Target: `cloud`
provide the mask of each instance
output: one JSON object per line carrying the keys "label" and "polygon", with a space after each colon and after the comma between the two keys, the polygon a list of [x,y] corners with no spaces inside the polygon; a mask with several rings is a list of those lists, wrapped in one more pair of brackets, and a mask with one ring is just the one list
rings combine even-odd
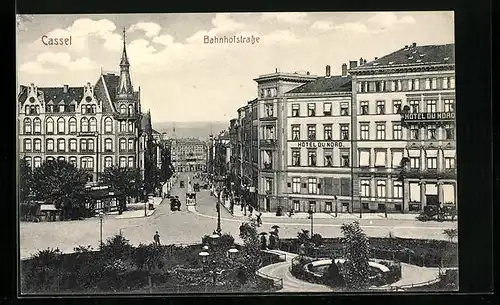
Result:
{"label": "cloud", "polygon": [[213,28],[207,31],[199,31],[194,34],[186,39],[186,43],[199,43],[197,44],[203,43],[204,36],[214,36],[232,32],[240,30],[248,26],[244,23],[240,23],[231,18],[231,13],[217,13],[212,21]]}
{"label": "cloud", "polygon": [[174,37],[168,34],[166,34],[164,35],[157,36],[153,38],[152,42],[160,44],[166,46],[172,45],[174,42]]}
{"label": "cloud", "polygon": [[298,41],[298,39],[291,31],[287,30],[278,30],[265,35],[261,38],[263,43],[272,42],[276,43],[289,42],[294,42]]}
{"label": "cloud", "polygon": [[334,28],[333,23],[328,21],[316,21],[311,25],[311,29],[319,30],[323,30],[325,31],[330,30]]}
{"label": "cloud", "polygon": [[[107,19],[94,20],[87,18],[82,18],[74,21],[72,25],[66,28],[57,28],[45,34],[47,36],[57,38],[63,37],[63,38],[71,36],[72,40],[71,50],[78,51],[85,50],[88,46],[88,39],[97,38],[104,42],[103,44],[104,48],[114,51],[117,51],[121,49],[121,43],[122,39],[121,35],[114,33],[116,27],[114,23]],[[40,46],[40,41],[41,37],[34,42],[35,45]]]}
{"label": "cloud", "polygon": [[286,23],[295,23],[293,24],[303,23],[307,22],[306,17],[307,17],[307,13],[303,12],[281,12],[279,13],[262,13],[261,18],[261,19],[266,20],[275,20]]}
{"label": "cloud", "polygon": [[153,37],[157,36],[160,32],[162,27],[158,24],[153,22],[140,22],[136,24],[135,24],[130,27],[129,31],[133,31],[140,30],[144,31],[146,37]]}
{"label": "cloud", "polygon": [[20,71],[25,72],[31,74],[52,74],[59,70],[63,68],[69,71],[84,71],[91,70],[97,68],[97,64],[88,58],[84,57],[74,60],[72,60],[70,54],[62,52],[58,53],[49,52],[45,52],[38,55],[35,61],[25,63],[20,66]]}
{"label": "cloud", "polygon": [[411,24],[415,23],[415,19],[411,16],[403,16],[399,18],[395,13],[389,12],[379,12],[374,15],[368,19],[368,22],[378,26],[382,28],[386,28],[391,27],[396,25],[407,24]]}

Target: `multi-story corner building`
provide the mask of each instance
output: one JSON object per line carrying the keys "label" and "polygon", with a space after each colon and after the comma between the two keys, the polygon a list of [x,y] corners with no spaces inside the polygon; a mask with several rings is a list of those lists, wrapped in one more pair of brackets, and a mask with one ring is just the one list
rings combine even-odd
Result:
{"label": "multi-story corner building", "polygon": [[[353,80],[353,105],[350,110],[357,115],[353,117],[354,135],[356,139],[353,149],[355,155],[353,159],[359,181],[359,190],[360,198],[355,199],[354,208],[359,209],[360,201],[364,210],[420,210],[427,204],[456,204],[455,119],[454,44],[418,46],[414,43],[395,52],[350,70]],[[410,170],[402,170],[401,165],[407,162]]]}
{"label": "multi-story corner building", "polygon": [[178,172],[185,172],[206,171],[206,144],[202,141],[198,139],[194,138],[184,138],[179,139],[171,139],[172,155],[172,163],[177,173]]}
{"label": "multi-story corner building", "polygon": [[[284,145],[282,149],[284,162],[278,165],[278,169],[283,173],[281,190],[278,194],[287,204],[281,207],[286,211],[292,209],[297,212],[306,212],[310,210],[317,212],[347,211],[351,201],[352,188],[351,135],[351,78],[347,73],[347,64],[342,64],[342,75],[331,76],[331,66],[327,66],[325,75],[287,92],[283,96],[284,114],[283,119],[286,123],[286,128],[282,141]],[[269,190],[272,186],[269,180],[266,185]],[[351,62],[351,67],[356,66],[356,61]],[[271,205],[271,209],[277,208]]]}
{"label": "multi-story corner building", "polygon": [[139,146],[139,140],[141,132],[141,112],[140,89],[134,92],[129,71],[130,66],[126,51],[124,37],[122,57],[120,63],[120,74],[101,73],[95,85],[88,83],[82,87],[70,87],[66,85],[59,87],[38,87],[33,84],[26,86],[22,85],[18,95],[19,149],[21,157],[25,159],[31,167],[39,167],[43,161],[58,160],[65,160],[89,172],[89,181],[95,181],[99,179],[99,173],[115,164],[121,167],[127,167],[144,169]]}
{"label": "multi-story corner building", "polygon": [[276,71],[276,73],[261,75],[253,80],[257,82],[258,98],[250,103],[252,110],[252,155],[254,157],[253,164],[257,167],[258,177],[258,184],[252,186],[256,186],[257,204],[261,210],[270,211],[272,206],[284,205],[281,194],[286,193],[287,188],[286,179],[286,175],[283,170],[286,165],[285,149],[286,145],[286,137],[280,136],[287,133],[286,118],[286,108],[283,97],[284,93],[304,84],[315,80],[317,76],[310,75],[308,71],[306,74],[298,73],[284,73]]}

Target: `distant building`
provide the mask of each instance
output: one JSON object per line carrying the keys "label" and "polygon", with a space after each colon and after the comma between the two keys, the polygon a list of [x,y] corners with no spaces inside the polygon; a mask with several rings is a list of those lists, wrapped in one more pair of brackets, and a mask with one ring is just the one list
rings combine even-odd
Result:
{"label": "distant building", "polygon": [[206,171],[206,155],[207,153],[206,148],[206,144],[202,141],[198,139],[194,138],[182,138],[178,139],[171,139],[172,155],[172,163],[177,173],[178,172],[183,172]]}

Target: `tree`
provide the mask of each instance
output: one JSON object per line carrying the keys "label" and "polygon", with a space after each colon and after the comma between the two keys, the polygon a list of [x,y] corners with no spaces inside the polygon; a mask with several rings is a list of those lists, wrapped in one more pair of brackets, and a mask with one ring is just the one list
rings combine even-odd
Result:
{"label": "tree", "polygon": [[21,158],[19,165],[19,203],[23,203],[26,202],[30,194],[31,190],[33,186],[33,173],[26,160],[22,159]]}
{"label": "tree", "polygon": [[243,241],[244,244],[242,254],[246,265],[250,271],[254,272],[260,267],[261,263],[260,246],[260,239],[257,230],[257,226],[254,220],[250,223],[246,222],[240,226],[240,237]]}
{"label": "tree", "polygon": [[85,201],[84,192],[85,185],[88,180],[88,173],[81,169],[77,169],[74,165],[65,161],[60,160],[45,162],[33,171],[33,189],[35,194],[35,198],[53,203],[58,208],[63,209],[63,219],[78,217],[76,210],[83,210]]}
{"label": "tree", "polygon": [[136,195],[140,187],[142,182],[140,173],[137,168],[121,168],[117,166],[113,166],[105,169],[101,176],[103,183],[109,185],[121,193],[128,196],[132,196]]}
{"label": "tree", "polygon": [[344,279],[348,288],[354,290],[361,290],[367,288],[369,285],[369,245],[367,236],[360,227],[358,222],[354,222],[350,224],[343,224],[341,230],[344,236],[341,240],[343,245],[344,255],[345,260],[344,267]]}

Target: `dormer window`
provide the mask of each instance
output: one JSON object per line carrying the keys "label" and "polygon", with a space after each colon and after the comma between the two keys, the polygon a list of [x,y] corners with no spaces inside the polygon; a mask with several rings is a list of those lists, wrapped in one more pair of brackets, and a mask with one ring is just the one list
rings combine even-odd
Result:
{"label": "dormer window", "polygon": [[129,105],[128,108],[128,114],[130,115],[134,114],[134,109],[133,105]]}
{"label": "dormer window", "polygon": [[58,108],[59,113],[60,112],[64,112],[65,110],[65,105],[59,105]]}
{"label": "dormer window", "polygon": [[127,113],[127,109],[126,105],[122,104],[120,107],[120,112],[121,114],[125,114]]}

